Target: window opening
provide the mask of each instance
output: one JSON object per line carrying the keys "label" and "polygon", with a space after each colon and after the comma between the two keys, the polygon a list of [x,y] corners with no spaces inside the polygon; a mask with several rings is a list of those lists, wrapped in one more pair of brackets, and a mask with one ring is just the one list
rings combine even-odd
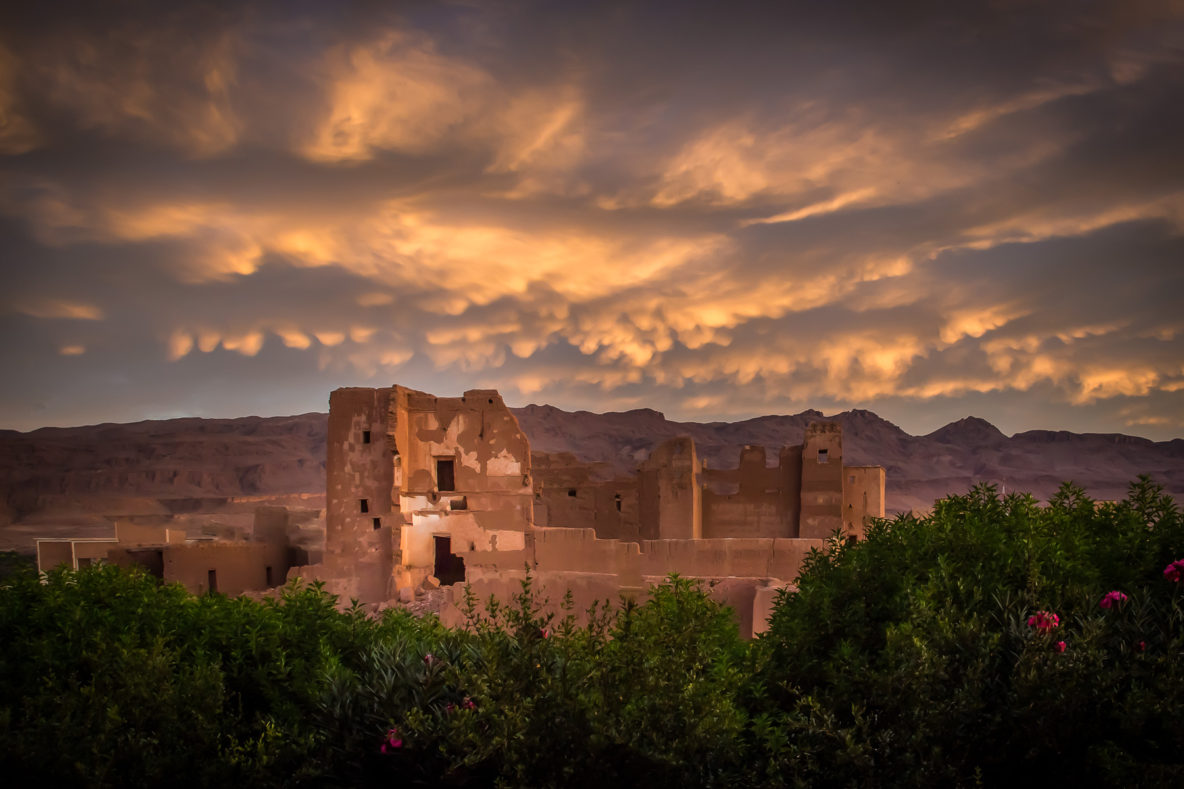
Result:
{"label": "window opening", "polygon": [[441,585],[450,585],[463,582],[465,578],[465,567],[463,558],[457,556],[451,552],[451,538],[446,536],[434,536],[434,542],[435,550],[434,575],[440,581]]}
{"label": "window opening", "polygon": [[273,568],[270,566],[265,566],[265,582],[267,587],[270,588],[274,585],[273,580]]}
{"label": "window opening", "polygon": [[372,519],[373,529],[378,531],[382,525],[380,517],[376,517]]}
{"label": "window opening", "polygon": [[614,498],[615,503],[615,507],[618,512],[622,512],[622,498],[620,494],[616,494]]}
{"label": "window opening", "polygon": [[439,459],[436,461],[437,483],[437,489],[440,491],[452,491],[456,490],[455,481],[454,459]]}
{"label": "window opening", "polygon": [[819,449],[817,456],[817,463],[827,463],[829,458],[828,457],[828,449]]}
{"label": "window opening", "polygon": [[207,591],[212,594],[218,592],[217,583],[216,570],[210,569],[207,574]]}
{"label": "window opening", "polygon": [[371,444],[371,431],[366,430],[362,432],[362,444]]}
{"label": "window opening", "polygon": [[577,490],[575,489],[569,489],[567,495],[570,497],[576,497],[577,495]]}
{"label": "window opening", "polygon": [[360,513],[369,513],[369,508],[368,499],[360,499]]}

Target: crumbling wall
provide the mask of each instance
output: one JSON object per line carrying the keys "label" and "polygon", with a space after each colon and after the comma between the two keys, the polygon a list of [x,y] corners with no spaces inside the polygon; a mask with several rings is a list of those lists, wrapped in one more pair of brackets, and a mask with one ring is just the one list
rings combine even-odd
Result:
{"label": "crumbling wall", "polygon": [[697,539],[702,537],[702,483],[700,477],[701,466],[697,458],[693,440],[688,437],[678,437],[667,441],[657,447],[641,467],[638,476],[640,535],[642,539]]}
{"label": "crumbling wall", "polygon": [[[594,529],[599,538],[639,541],[640,529],[637,480],[631,477],[614,478],[607,474],[607,464],[583,463],[569,453],[532,453],[535,498],[534,521],[537,526]],[[602,473],[608,478],[599,478]]]}
{"label": "crumbling wall", "polygon": [[442,558],[451,568],[468,554],[523,550],[533,508],[529,444],[496,390],[472,390],[457,398],[442,398],[400,386],[383,389],[339,389],[331,394],[327,462],[326,542],[324,565],[298,568],[295,574],[325,580],[330,591],[367,602],[384,601],[425,582],[439,569]]}
{"label": "crumbling wall", "polygon": [[498,393],[493,390],[469,390],[461,398],[440,398],[396,387],[402,399],[398,406],[407,424],[406,437],[400,444],[400,465],[395,474],[402,517],[401,549],[395,586],[402,588],[418,586],[432,576],[444,544],[439,538],[447,538],[450,553],[468,563],[480,560],[475,554],[524,551],[526,532],[534,516],[529,443]]}
{"label": "crumbling wall", "polygon": [[837,423],[820,422],[810,424],[806,431],[802,451],[801,494],[801,512],[799,520],[799,537],[812,539],[825,539],[842,527],[843,484],[842,443],[841,427]]}
{"label": "crumbling wall", "polygon": [[848,466],[843,469],[846,480],[843,489],[843,512],[844,534],[861,539],[865,536],[868,520],[873,517],[883,518],[885,514],[885,491],[886,477],[884,468],[877,466]]}
{"label": "crumbling wall", "polygon": [[398,425],[389,424],[388,402],[390,390],[348,388],[335,390],[330,397],[326,462],[326,529],[324,565],[320,573],[305,571],[305,577],[313,576],[327,580],[329,589],[347,599],[380,600],[389,599],[393,555],[397,549],[398,530],[392,527],[392,455],[396,450],[392,434]]}
{"label": "crumbling wall", "polygon": [[763,537],[796,537],[799,512],[800,455],[781,452],[777,468],[768,468],[766,448],[761,446],[745,446],[741,452],[740,463],[736,469],[703,471],[703,538]]}

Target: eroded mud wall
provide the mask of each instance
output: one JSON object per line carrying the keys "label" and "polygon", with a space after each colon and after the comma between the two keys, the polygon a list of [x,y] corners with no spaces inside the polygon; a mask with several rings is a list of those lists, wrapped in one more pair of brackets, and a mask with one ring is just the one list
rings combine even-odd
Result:
{"label": "eroded mud wall", "polygon": [[332,580],[331,590],[347,599],[354,597],[365,602],[386,600],[391,596],[392,557],[397,547],[397,515],[391,495],[395,444],[393,434],[398,425],[388,424],[391,389],[337,389],[331,394],[326,457],[326,529],[323,580]]}
{"label": "eroded mud wall", "polygon": [[823,540],[842,527],[843,484],[842,443],[841,427],[835,423],[822,422],[809,425],[806,431],[802,451],[801,492],[801,514],[799,520],[799,537]]}
{"label": "eroded mud wall", "polygon": [[638,481],[640,525],[641,539],[697,539],[702,537],[702,495],[701,466],[698,460],[693,440],[688,437],[679,437],[667,441],[657,447],[639,470]]}
{"label": "eroded mud wall", "polygon": [[885,514],[885,493],[886,475],[883,467],[875,466],[849,466],[844,468],[843,509],[844,532],[848,535],[863,539],[868,521],[872,517],[883,518]]}

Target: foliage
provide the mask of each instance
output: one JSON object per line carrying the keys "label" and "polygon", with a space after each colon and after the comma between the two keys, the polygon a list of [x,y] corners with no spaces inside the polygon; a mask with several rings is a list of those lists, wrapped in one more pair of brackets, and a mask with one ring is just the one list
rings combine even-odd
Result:
{"label": "foliage", "polygon": [[467,598],[465,627],[453,628],[394,609],[370,617],[358,606],[343,607],[318,585],[285,587],[275,598],[196,597],[141,573],[105,566],[44,574],[17,566],[0,583],[0,765],[8,784],[334,786],[406,784],[440,786],[783,786],[1056,783],[1163,785],[1184,779],[1184,674],[1184,566],[1184,518],[1174,503],[1146,479],[1138,481],[1122,503],[1096,503],[1068,485],[1044,508],[1023,494],[1001,497],[989,485],[937,502],[931,515],[877,522],[859,544],[837,540],[809,556],[795,590],[781,596],[767,634],[747,644],[740,639],[732,615],[701,582],[673,576],[637,598],[575,614],[569,596],[554,615],[527,573],[519,596],[505,603]]}
{"label": "foliage", "polygon": [[1179,584],[1165,582],[1163,568],[1184,554],[1184,520],[1174,502],[1146,479],[1139,480],[1122,503],[1094,503],[1073,485],[1065,485],[1045,508],[1026,495],[999,496],[992,485],[939,501],[928,518],[905,516],[875,524],[862,544],[840,543],[809,557],[795,592],[781,598],[766,637],[760,640],[762,682],[772,693],[767,711],[799,736],[770,750],[782,779],[817,785],[864,783],[894,785],[1029,782],[1155,784],[1184,777],[1184,725],[1178,713],[1184,690],[1180,659],[1184,646],[1184,615]]}
{"label": "foliage", "polygon": [[[614,615],[600,605],[586,614],[587,625],[577,628],[569,596],[560,608],[566,613],[557,623],[536,594],[529,575],[511,605],[467,599],[467,629],[435,632],[435,639],[401,639],[394,648],[374,651],[360,673],[339,677],[325,704],[327,729],[371,732],[370,740],[352,744],[354,770],[340,771],[354,785],[385,776],[375,764],[386,764],[389,775],[426,785],[603,786],[609,781],[630,786],[642,775],[651,786],[711,785],[721,781],[736,760],[735,741],[745,719],[734,698],[740,676],[735,666],[746,652],[729,611],[710,599],[696,582],[674,576],[651,590],[645,603],[626,602]],[[376,753],[380,731],[397,731],[402,744],[394,752]]]}

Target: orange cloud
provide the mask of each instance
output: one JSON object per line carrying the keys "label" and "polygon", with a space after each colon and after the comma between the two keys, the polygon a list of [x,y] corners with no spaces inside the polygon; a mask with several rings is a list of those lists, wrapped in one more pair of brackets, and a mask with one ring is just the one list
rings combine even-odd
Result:
{"label": "orange cloud", "polygon": [[56,319],[92,320],[101,320],[104,316],[102,309],[95,305],[79,302],[64,300],[44,300],[17,306],[18,311],[37,318]]}

